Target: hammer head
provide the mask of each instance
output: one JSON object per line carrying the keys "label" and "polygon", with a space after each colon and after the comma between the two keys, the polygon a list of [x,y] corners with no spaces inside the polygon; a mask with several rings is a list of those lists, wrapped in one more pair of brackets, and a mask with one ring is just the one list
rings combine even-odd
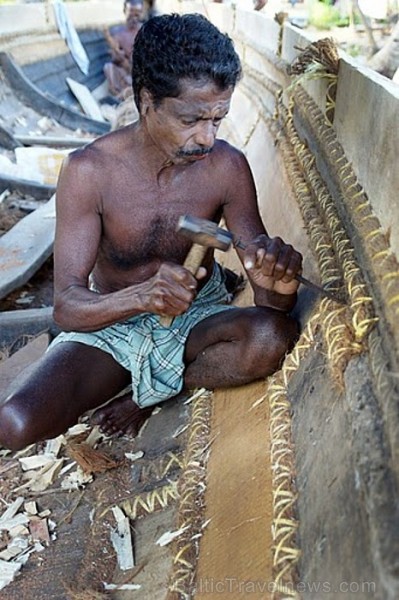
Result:
{"label": "hammer head", "polygon": [[208,247],[216,248],[223,251],[227,251],[233,242],[233,235],[228,231],[218,226],[218,225],[211,221],[188,215],[183,215],[179,219],[177,231],[186,237],[190,239],[193,243]]}

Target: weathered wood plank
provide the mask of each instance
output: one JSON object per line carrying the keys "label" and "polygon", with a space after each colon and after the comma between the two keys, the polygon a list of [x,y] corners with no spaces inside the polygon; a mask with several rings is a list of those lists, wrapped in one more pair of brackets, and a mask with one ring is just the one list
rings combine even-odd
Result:
{"label": "weathered wood plank", "polygon": [[47,334],[43,334],[31,341],[24,347],[10,357],[0,361],[0,398],[4,398],[11,390],[10,386],[20,381],[22,373],[37,361],[44,353],[47,348],[49,340],[49,336]]}
{"label": "weathered wood plank", "polygon": [[213,396],[212,447],[208,467],[208,477],[205,498],[205,522],[210,521],[201,540],[197,571],[195,600],[200,600],[211,597],[230,598],[243,598],[247,596],[259,600],[265,600],[271,597],[270,593],[272,578],[272,546],[271,527],[273,515],[268,405],[263,403],[253,409],[253,405],[265,392],[265,383],[261,381],[245,386],[216,391]]}
{"label": "weathered wood plank", "polygon": [[101,112],[101,110],[97,102],[93,97],[90,91],[84,84],[80,83],[69,77],[67,77],[66,80],[72,92],[77,99],[85,114],[95,120],[104,122],[105,120]]}
{"label": "weathered wood plank", "polygon": [[47,96],[27,78],[21,69],[6,52],[0,52],[0,65],[7,80],[17,96],[25,103],[33,108],[40,113],[54,119],[66,127],[73,129],[81,128],[82,130],[97,134],[102,134],[110,131],[110,124],[94,120],[75,110],[71,109],[52,98]]}
{"label": "weathered wood plank", "polygon": [[21,144],[26,146],[37,145],[54,147],[77,148],[86,145],[96,138],[90,138],[62,136],[33,135],[16,135],[15,140]]}
{"label": "weathered wood plank", "polygon": [[6,348],[13,352],[24,345],[27,339],[38,335],[43,332],[48,332],[52,338],[60,331],[53,321],[53,307],[44,307],[46,308],[29,309],[0,312],[0,350]]}
{"label": "weathered wood plank", "polygon": [[57,186],[51,185],[43,184],[28,180],[9,176],[0,175],[0,190],[8,189],[13,191],[17,191],[24,195],[29,195],[39,200],[50,199],[55,192]]}
{"label": "weathered wood plank", "polygon": [[0,298],[4,297],[19,287],[25,284],[52,253],[55,231],[55,195],[43,206],[24,218],[9,231],[0,238]]}

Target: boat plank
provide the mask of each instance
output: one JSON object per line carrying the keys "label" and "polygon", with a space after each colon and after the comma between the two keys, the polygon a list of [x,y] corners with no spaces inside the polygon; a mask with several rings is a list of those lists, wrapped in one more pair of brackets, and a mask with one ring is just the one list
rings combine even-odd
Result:
{"label": "boat plank", "polygon": [[0,175],[0,191],[7,189],[14,191],[17,191],[23,195],[27,195],[39,200],[50,199],[55,192],[57,186],[44,184],[8,175]]}
{"label": "boat plank", "polygon": [[75,110],[71,109],[52,98],[47,96],[25,76],[22,70],[6,52],[0,52],[0,65],[5,76],[10,86],[18,97],[25,103],[33,108],[40,113],[54,119],[59,123],[64,126],[74,130],[78,128],[91,133],[98,134],[104,134],[110,130],[110,124],[94,120]]}
{"label": "boat plank", "polygon": [[6,296],[14,290],[24,285],[52,253],[55,233],[55,194],[51,199],[43,206],[27,216],[18,223],[8,232],[0,238],[0,299]]}
{"label": "boat plank", "polygon": [[47,306],[49,307],[7,311],[0,312],[0,330],[1,334],[0,339],[0,353],[5,349],[9,352],[14,352],[25,344],[27,340],[44,332],[50,333],[51,338],[58,334],[59,329],[55,324],[53,320],[53,306]]}
{"label": "boat plank", "polygon": [[212,435],[212,447],[208,465],[208,478],[205,496],[205,522],[210,521],[201,540],[197,571],[195,600],[200,600],[211,597],[243,598],[248,595],[257,600],[267,600],[272,580],[272,550],[271,525],[273,516],[268,403],[262,403],[253,410],[253,405],[265,392],[265,382],[261,381],[245,386],[216,391],[213,396]]}
{"label": "boat plank", "polygon": [[15,135],[14,140],[21,145],[28,146],[40,145],[53,147],[76,148],[81,147],[93,141],[96,138],[78,137],[57,136],[39,135]]}
{"label": "boat plank", "polygon": [[[201,540],[197,569],[195,600],[201,600],[210,597],[242,598],[250,593],[251,598],[266,600],[270,597],[269,591],[272,580],[272,549],[271,526],[273,514],[269,422],[269,409],[264,402],[253,409],[253,404],[266,393],[264,380],[243,386],[216,390],[213,395],[213,410],[211,426],[212,444],[208,467],[204,522],[210,521]],[[234,249],[224,253],[217,251],[217,261],[236,272],[244,272]],[[253,305],[252,287],[247,283],[246,288],[234,299],[234,304],[241,307]]]}
{"label": "boat plank", "polygon": [[44,333],[36,338],[10,357],[0,361],[0,398],[5,398],[7,393],[11,391],[12,384],[19,382],[22,374],[27,369],[32,368],[33,364],[42,356],[48,347],[49,339],[48,334]]}

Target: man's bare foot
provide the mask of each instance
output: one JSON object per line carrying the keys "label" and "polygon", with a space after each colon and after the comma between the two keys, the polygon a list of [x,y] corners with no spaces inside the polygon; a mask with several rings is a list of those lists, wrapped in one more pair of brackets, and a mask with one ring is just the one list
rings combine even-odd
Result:
{"label": "man's bare foot", "polygon": [[105,406],[95,411],[90,419],[92,423],[99,426],[100,430],[107,435],[112,435],[121,436],[125,434],[136,436],[141,426],[149,417],[153,411],[153,407],[141,409],[133,402],[131,393],[117,398],[109,403]]}

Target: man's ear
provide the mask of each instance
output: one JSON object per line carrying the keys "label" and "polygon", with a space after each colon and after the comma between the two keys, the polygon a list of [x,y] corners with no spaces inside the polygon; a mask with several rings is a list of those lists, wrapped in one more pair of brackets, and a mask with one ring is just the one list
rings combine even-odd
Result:
{"label": "man's ear", "polygon": [[146,88],[142,88],[140,91],[140,116],[144,117],[147,113],[149,109],[149,108],[153,107],[153,99],[152,95]]}

